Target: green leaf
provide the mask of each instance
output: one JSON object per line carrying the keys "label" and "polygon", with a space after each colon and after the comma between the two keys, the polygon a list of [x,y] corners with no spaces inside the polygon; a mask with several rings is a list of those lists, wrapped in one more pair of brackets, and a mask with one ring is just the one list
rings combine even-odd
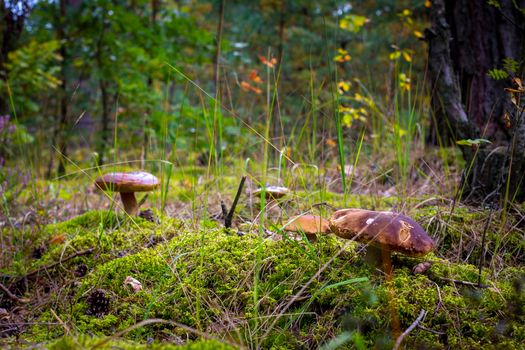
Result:
{"label": "green leaf", "polygon": [[496,80],[500,80],[505,79],[508,77],[508,73],[506,71],[499,69],[495,68],[490,70],[489,70],[488,74],[492,79]]}
{"label": "green leaf", "polygon": [[517,72],[519,64],[518,63],[518,62],[511,58],[507,58],[503,59],[503,67],[505,71],[514,73]]}
{"label": "green leaf", "polygon": [[497,8],[501,8],[501,3],[499,1],[495,0],[487,0],[487,4]]}
{"label": "green leaf", "polygon": [[464,146],[468,146],[479,145],[483,143],[486,143],[491,144],[491,141],[484,139],[479,138],[477,139],[464,139],[456,141],[456,144]]}

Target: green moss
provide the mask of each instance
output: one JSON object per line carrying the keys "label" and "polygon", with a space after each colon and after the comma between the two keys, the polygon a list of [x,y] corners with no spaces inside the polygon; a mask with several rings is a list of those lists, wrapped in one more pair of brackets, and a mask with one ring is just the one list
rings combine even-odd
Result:
{"label": "green moss", "polygon": [[103,338],[96,338],[84,336],[73,337],[69,336],[60,339],[52,343],[48,346],[49,350],[75,350],[81,348],[90,348],[98,344],[104,343],[102,348],[107,349],[119,349],[128,350],[137,349],[160,350],[168,350],[172,349],[183,350],[221,350],[236,349],[233,347],[215,340],[202,340],[191,342],[178,346],[173,344],[163,343],[164,344],[155,343],[147,345],[123,339],[116,339],[107,341]]}
{"label": "green moss", "polygon": [[[380,343],[386,348],[391,347],[394,340],[391,329],[397,317],[401,330],[406,329],[423,309],[428,312],[422,325],[441,334],[419,330],[412,332],[404,341],[408,348],[423,346],[430,348],[455,347],[460,349],[479,348],[519,348],[525,341],[525,298],[523,290],[525,268],[519,267],[501,269],[497,276],[484,269],[481,282],[491,287],[480,289],[453,283],[445,279],[477,282],[478,270],[476,266],[442,259],[442,251],[427,258],[434,262],[427,275],[413,275],[408,264],[415,263],[414,259],[401,259],[390,282],[364,263],[354,244],[329,236],[323,236],[313,245],[291,239],[275,240],[261,237],[249,231],[243,236],[227,233],[213,221],[201,222],[198,230],[189,229],[183,223],[161,216],[160,226],[141,220],[132,221],[125,217],[108,212],[90,212],[70,221],[45,227],[36,236],[37,244],[45,244],[54,235],[66,233],[65,242],[48,246],[43,256],[34,262],[20,260],[23,268],[32,269],[57,261],[63,256],[89,248],[96,248],[92,255],[76,258],[71,263],[84,262],[90,269],[85,277],[72,279],[66,272],[50,271],[51,281],[64,284],[59,292],[51,292],[45,304],[35,311],[37,322],[22,335],[29,342],[43,342],[56,349],[73,349],[76,343],[93,344],[108,336],[125,330],[143,320],[157,318],[174,321],[201,332],[244,344],[259,344],[265,348],[317,348],[346,331],[356,336],[342,347],[352,348],[352,342],[362,341],[368,348]],[[169,324],[154,324],[127,331],[125,339],[107,343],[124,348],[142,347],[151,338],[160,349],[162,341],[177,339],[197,339],[195,332]],[[88,315],[87,297],[95,289],[104,289],[110,300],[109,312],[99,317]],[[482,224],[485,216],[475,213],[462,219],[451,217],[453,226],[460,223]],[[64,327],[58,323],[50,308],[70,326],[77,338],[63,337]],[[143,289],[136,293],[123,282],[128,275],[141,282]],[[421,212],[420,220],[438,215],[435,207],[426,207]],[[184,346],[197,349],[218,346],[215,342],[189,343]],[[64,268],[73,269],[66,262]]]}
{"label": "green moss", "polygon": [[67,221],[46,226],[43,230],[35,232],[28,230],[21,233],[25,236],[31,236],[33,249],[37,248],[43,252],[40,257],[32,258],[32,253],[26,251],[23,258],[17,261],[17,265],[13,265],[8,271],[23,274],[58,261],[76,253],[89,249],[95,250],[92,255],[76,258],[75,263],[86,263],[89,268],[119,256],[127,255],[166,240],[175,235],[182,224],[170,218],[164,218],[160,226],[137,217],[132,218],[109,211],[91,211]]}

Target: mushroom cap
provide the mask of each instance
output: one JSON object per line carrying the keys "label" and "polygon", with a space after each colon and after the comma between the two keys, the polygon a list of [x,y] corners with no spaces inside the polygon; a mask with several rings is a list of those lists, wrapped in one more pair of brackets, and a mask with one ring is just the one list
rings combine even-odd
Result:
{"label": "mushroom cap", "polygon": [[418,223],[408,217],[398,213],[381,211],[381,212],[358,209],[343,209],[335,212],[330,219],[330,230],[338,236],[348,239],[354,239],[357,241],[386,247],[391,250],[411,256],[422,256],[428,253],[434,249],[435,244],[433,240]]}
{"label": "mushroom cap", "polygon": [[[265,190],[265,196],[268,200],[269,198],[276,199],[281,198],[288,194],[290,191],[288,188],[280,186],[267,186],[264,188]],[[255,196],[259,196],[262,191],[264,191],[262,187],[254,191],[253,194]]]}
{"label": "mushroom cap", "polygon": [[313,215],[303,215],[290,218],[289,223],[283,230],[294,232],[302,231],[307,234],[325,233],[329,232],[329,222],[321,217]]}
{"label": "mushroom cap", "polygon": [[156,176],[146,172],[115,172],[106,174],[98,178],[95,182],[96,187],[102,190],[107,190],[117,192],[145,192],[154,190],[160,186],[160,182]]}

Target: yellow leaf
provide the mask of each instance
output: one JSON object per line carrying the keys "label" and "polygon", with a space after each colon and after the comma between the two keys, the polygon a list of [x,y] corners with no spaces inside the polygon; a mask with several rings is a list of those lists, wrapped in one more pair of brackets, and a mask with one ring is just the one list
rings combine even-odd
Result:
{"label": "yellow leaf", "polygon": [[363,16],[350,14],[340,20],[339,25],[340,28],[343,29],[356,33],[360,31],[360,30],[365,24],[369,22],[369,19]]}
{"label": "yellow leaf", "polygon": [[432,2],[430,0],[426,0],[424,5],[426,8],[430,8],[432,6]]}
{"label": "yellow leaf", "polygon": [[342,81],[338,83],[338,90],[340,94],[343,94],[349,90],[351,86],[351,83],[347,81]]}
{"label": "yellow leaf", "polygon": [[410,82],[410,78],[404,73],[400,73],[398,76],[399,83],[399,87],[403,90],[408,91],[410,91],[411,87]]}
{"label": "yellow leaf", "polygon": [[402,52],[403,58],[404,58],[406,62],[410,62],[412,61],[412,57],[411,53],[405,50]]}
{"label": "yellow leaf", "polygon": [[352,117],[350,115],[346,114],[345,114],[342,119],[343,124],[347,127],[348,127],[348,128],[352,126]]}
{"label": "yellow leaf", "polygon": [[423,33],[417,30],[414,30],[413,32],[414,36],[418,38],[419,39],[423,38],[424,37]]}
{"label": "yellow leaf", "polygon": [[397,51],[395,51],[391,53],[390,52],[389,59],[392,60],[396,60],[401,56],[401,52],[396,50]]}

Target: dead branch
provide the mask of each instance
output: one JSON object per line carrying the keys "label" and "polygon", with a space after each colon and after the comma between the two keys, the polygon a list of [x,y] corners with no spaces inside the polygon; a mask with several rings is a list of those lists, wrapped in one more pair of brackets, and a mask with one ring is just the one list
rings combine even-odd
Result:
{"label": "dead branch", "polygon": [[63,263],[76,257],[87,255],[91,254],[94,250],[94,248],[90,248],[79,252],[77,252],[57,262],[52,263],[41,267],[29,273],[24,276],[19,278],[15,283],[17,283],[24,280],[25,279],[31,278],[39,274],[40,272],[48,270],[54,268],[59,265]]}
{"label": "dead branch", "polygon": [[12,300],[16,302],[23,303],[28,303],[30,300],[26,298],[21,298],[12,293],[9,289],[2,284],[0,282],[0,290],[1,290]]}
{"label": "dead branch", "polygon": [[482,284],[466,281],[464,281],[452,279],[442,277],[438,277],[440,280],[451,283],[455,284],[459,284],[463,285],[468,286],[485,289],[486,288],[490,288],[490,286]]}
{"label": "dead branch", "polygon": [[427,311],[423,309],[422,309],[419,315],[413,323],[398,337],[395,344],[393,348],[393,350],[397,350],[401,344],[404,338],[415,328],[416,328],[426,315]]}
{"label": "dead branch", "polygon": [[[227,229],[231,227],[232,221],[236,207],[244,185],[246,179],[246,175],[241,178],[237,192],[232,205],[229,212],[225,218],[225,226]],[[222,208],[222,209],[224,213],[225,207]]]}

